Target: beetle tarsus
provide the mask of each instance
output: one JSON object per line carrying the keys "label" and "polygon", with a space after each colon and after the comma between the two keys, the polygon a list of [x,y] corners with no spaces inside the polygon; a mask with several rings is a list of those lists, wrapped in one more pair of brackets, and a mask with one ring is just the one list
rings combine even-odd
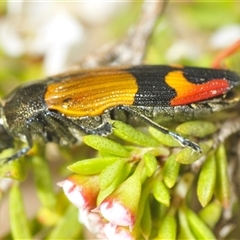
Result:
{"label": "beetle tarsus", "polygon": [[197,144],[188,139],[185,138],[180,135],[179,135],[168,130],[168,134],[170,135],[178,141],[181,145],[185,147],[189,147],[196,151],[197,152],[202,153],[202,151],[201,147]]}
{"label": "beetle tarsus", "polygon": [[24,148],[23,148],[18,151],[13,155],[11,156],[0,160],[0,162],[3,162],[3,164],[8,163],[14,160],[18,159],[26,154],[31,148],[30,147],[26,147]]}

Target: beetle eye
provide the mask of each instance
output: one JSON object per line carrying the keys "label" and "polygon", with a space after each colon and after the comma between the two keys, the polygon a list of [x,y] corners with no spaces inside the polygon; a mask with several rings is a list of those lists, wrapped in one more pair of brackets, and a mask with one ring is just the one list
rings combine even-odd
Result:
{"label": "beetle eye", "polygon": [[3,125],[0,124],[0,137],[1,135],[0,140],[0,152],[4,150],[4,149],[13,148],[14,144],[13,146],[13,139],[5,129],[3,126]]}

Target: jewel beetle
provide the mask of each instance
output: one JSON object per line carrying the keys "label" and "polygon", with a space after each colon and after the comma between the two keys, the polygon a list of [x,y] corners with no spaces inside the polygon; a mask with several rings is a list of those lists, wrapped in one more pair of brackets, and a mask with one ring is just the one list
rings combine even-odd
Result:
{"label": "jewel beetle", "polygon": [[13,147],[16,139],[26,142],[27,146],[17,150],[14,155],[4,161],[14,160],[26,154],[32,146],[36,138],[40,138],[45,142],[54,142],[64,145],[73,145],[79,143],[83,134],[95,134],[107,136],[112,132],[113,127],[110,120],[117,119],[128,122],[141,120],[178,140],[183,146],[187,146],[196,151],[201,151],[200,147],[195,143],[159,125],[164,122],[175,121],[184,121],[203,116],[229,107],[235,99],[229,92],[240,83],[240,76],[235,72],[217,69],[160,65],[141,65],[130,67],[106,68],[91,70],[85,70],[57,75],[46,79],[28,83],[19,87],[1,100],[0,111],[0,151]]}

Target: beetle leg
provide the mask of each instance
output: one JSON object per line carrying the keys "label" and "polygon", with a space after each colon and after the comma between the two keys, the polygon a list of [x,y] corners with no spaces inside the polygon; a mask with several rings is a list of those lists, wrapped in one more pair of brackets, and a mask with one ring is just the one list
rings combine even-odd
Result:
{"label": "beetle leg", "polygon": [[121,106],[120,108],[143,120],[145,122],[151,126],[165,134],[167,134],[171,136],[175,139],[182,145],[186,147],[189,147],[198,152],[201,153],[202,151],[199,145],[185,138],[178,134],[173,132],[166,128],[158,124],[146,116],[142,114],[130,107],[126,106]]}
{"label": "beetle leg", "polygon": [[97,128],[90,129],[84,128],[84,132],[87,134],[92,134],[102,136],[107,136],[112,133],[112,124],[108,122],[103,122],[103,123],[96,127]]}
{"label": "beetle leg", "polygon": [[[55,119],[62,123],[65,123],[68,128],[73,128],[77,130],[86,134],[92,134],[101,135],[105,136],[110,134],[112,131],[112,126],[107,119],[94,128],[90,128],[86,127],[83,123],[77,121],[77,119],[69,119],[62,115],[57,112],[49,111],[48,114],[49,115]],[[90,119],[89,120],[90,122]]]}
{"label": "beetle leg", "polygon": [[2,158],[0,162],[3,161],[5,163],[9,162],[13,160],[15,160],[23,156],[31,149],[33,145],[32,138],[30,133],[29,126],[30,125],[26,124],[26,127],[24,131],[24,136],[25,134],[26,140],[28,145],[27,146],[22,148],[16,152],[16,153],[9,157],[3,159]]}
{"label": "beetle leg", "polygon": [[[48,111],[44,114],[44,118],[47,123],[47,126],[49,126],[51,130],[50,133],[50,135],[54,135],[53,134],[58,138],[59,143],[61,143],[61,141],[65,142],[71,145],[72,145],[76,144],[78,140],[77,139],[69,130],[69,126],[68,123],[65,118],[56,118],[55,115],[52,114],[52,112]],[[51,141],[49,138],[48,141]]]}
{"label": "beetle leg", "polygon": [[5,163],[9,162],[13,160],[15,160],[25,155],[31,148],[32,147],[29,146],[22,148],[16,152],[16,153],[11,156],[0,160],[1,162],[2,160],[4,164]]}

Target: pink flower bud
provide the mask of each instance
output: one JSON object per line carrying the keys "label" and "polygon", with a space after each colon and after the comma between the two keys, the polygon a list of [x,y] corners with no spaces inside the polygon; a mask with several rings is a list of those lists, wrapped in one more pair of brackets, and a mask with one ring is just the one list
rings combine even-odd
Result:
{"label": "pink flower bud", "polygon": [[100,206],[100,211],[104,217],[105,218],[110,222],[117,225],[124,226],[133,226],[135,222],[135,217],[131,210],[124,206],[123,203],[119,202],[115,199],[108,199],[108,201],[104,201]]}
{"label": "pink flower bud", "polygon": [[141,182],[139,178],[133,175],[124,182],[110,195],[100,204],[99,209],[104,218],[105,218],[111,223],[122,226],[127,226],[132,228],[135,223],[137,217],[138,205],[140,197],[141,191]]}
{"label": "pink flower bud", "polygon": [[79,214],[79,222],[83,224],[90,232],[96,235],[97,235],[97,237],[102,239],[102,238],[106,239],[106,237],[103,230],[106,223],[106,221],[99,213],[90,211],[86,209],[86,210],[81,211],[80,209]]}
{"label": "pink flower bud", "polygon": [[86,209],[92,209],[96,207],[96,202],[97,196],[99,192],[99,178],[97,175],[91,176],[72,175],[65,180],[57,184],[62,187],[65,194],[72,203],[78,208],[83,210]]}

